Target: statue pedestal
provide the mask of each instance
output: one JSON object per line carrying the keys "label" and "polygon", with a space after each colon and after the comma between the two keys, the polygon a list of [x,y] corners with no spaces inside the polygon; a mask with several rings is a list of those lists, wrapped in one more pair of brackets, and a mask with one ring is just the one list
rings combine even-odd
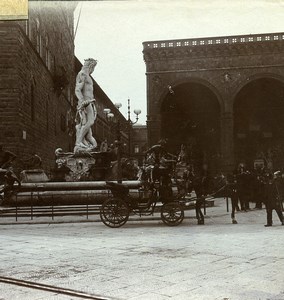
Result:
{"label": "statue pedestal", "polygon": [[56,152],[56,167],[53,171],[54,175],[53,181],[88,181],[105,180],[106,174],[110,167],[110,154],[107,152],[98,152],[72,153],[68,153]]}

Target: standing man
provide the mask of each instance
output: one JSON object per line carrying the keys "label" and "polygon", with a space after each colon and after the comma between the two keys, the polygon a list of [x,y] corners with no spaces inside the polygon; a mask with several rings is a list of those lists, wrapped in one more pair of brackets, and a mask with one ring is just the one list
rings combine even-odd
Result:
{"label": "standing man", "polygon": [[205,198],[209,193],[209,185],[210,181],[209,174],[208,166],[207,164],[203,164],[202,169],[197,173],[199,173],[195,178],[193,181],[193,187],[196,194],[196,202],[195,206],[197,222],[198,225],[204,225],[204,216],[201,209],[202,207],[205,203]]}
{"label": "standing man", "polygon": [[282,225],[284,225],[284,219],[282,209],[282,183],[282,178],[278,175],[280,175],[280,172],[275,174],[273,179],[273,174],[269,174],[265,187],[265,203],[267,215],[267,224],[263,226],[268,227],[272,226],[272,214],[273,210],[275,210],[277,214]]}
{"label": "standing man", "polygon": [[79,150],[85,150],[90,151],[97,147],[97,143],[95,139],[92,134],[92,127],[95,121],[97,116],[97,112],[96,108],[94,104],[95,101],[93,93],[93,82],[91,76],[97,63],[97,61],[91,58],[85,60],[85,62],[81,70],[78,74],[76,78],[76,82],[75,93],[78,100],[77,110],[77,114],[80,118],[80,122],[76,126],[76,144],[74,150],[75,153]]}
{"label": "standing man", "polygon": [[237,187],[237,191],[238,197],[240,201],[241,209],[242,211],[246,211],[249,210],[249,203],[250,183],[250,173],[246,170],[244,165],[242,164],[240,164],[236,175]]}
{"label": "standing man", "polygon": [[232,211],[231,214],[232,223],[237,225],[237,221],[235,217],[235,211],[240,209],[238,207],[238,203],[237,184],[236,179],[234,175],[235,174],[229,174],[227,177],[226,192],[227,196],[231,198]]}
{"label": "standing man", "polygon": [[264,171],[264,167],[261,167],[257,166],[254,168],[253,177],[254,175],[252,187],[253,191],[253,199],[255,202],[256,203],[255,206],[256,209],[262,209],[262,204],[264,196],[264,177],[265,173]]}

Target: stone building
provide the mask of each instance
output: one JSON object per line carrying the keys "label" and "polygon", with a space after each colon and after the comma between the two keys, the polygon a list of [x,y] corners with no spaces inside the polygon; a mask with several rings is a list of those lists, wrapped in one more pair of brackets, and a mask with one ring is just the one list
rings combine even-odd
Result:
{"label": "stone building", "polygon": [[66,5],[55,2],[31,1],[29,5],[29,19],[25,21],[0,21],[0,142],[8,150],[13,151],[20,159],[26,159],[34,152],[42,158],[44,167],[48,169],[54,165],[54,150],[60,147],[66,151],[73,149],[74,141],[73,129],[71,123],[76,105],[74,90],[75,79],[74,58],[74,30],[73,26],[75,5],[73,1]]}
{"label": "stone building", "polygon": [[145,154],[148,148],[147,145],[147,125],[135,124],[133,127],[131,134],[131,157],[133,157],[137,159],[139,163],[139,165],[142,165]]}
{"label": "stone building", "polygon": [[148,133],[149,144],[153,145],[161,138],[168,138],[170,151],[176,153],[182,144],[186,145],[189,158],[196,164],[209,163],[214,170],[232,170],[238,163],[243,162],[252,167],[255,160],[262,158],[266,166],[276,169],[284,167],[284,33],[270,33],[239,36],[217,37],[163,41],[152,41],[143,43],[147,77]]}

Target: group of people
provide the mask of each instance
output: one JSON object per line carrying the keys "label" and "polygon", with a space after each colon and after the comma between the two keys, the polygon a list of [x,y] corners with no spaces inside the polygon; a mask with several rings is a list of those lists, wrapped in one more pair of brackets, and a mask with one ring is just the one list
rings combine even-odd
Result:
{"label": "group of people", "polygon": [[[231,215],[233,224],[237,224],[235,217],[235,211],[247,211],[251,209],[251,203],[255,203],[255,209],[261,209],[265,205],[267,216],[266,228],[272,226],[272,212],[275,210],[282,225],[284,225],[283,208],[282,202],[284,198],[284,175],[280,171],[273,173],[261,166],[257,166],[251,171],[246,168],[244,164],[240,164],[236,170],[225,177],[222,173],[215,181],[210,174],[206,164],[195,170],[192,164],[187,164],[182,176],[183,187],[185,191],[189,193],[194,190],[196,195],[196,212],[197,224],[204,225],[204,216],[201,209],[208,195],[215,197],[222,196],[226,196],[231,199],[232,205],[232,211]],[[169,178],[171,174],[167,177],[165,174],[171,171],[167,171],[166,163],[175,160],[179,161],[179,157],[175,157],[166,151],[166,140],[161,140],[158,144],[153,146],[146,153],[147,168],[150,170],[149,175],[151,181],[168,179],[167,187],[171,184]]]}
{"label": "group of people", "polygon": [[233,173],[228,175],[226,179],[225,196],[231,197],[232,207],[232,217],[233,223],[236,223],[235,218],[235,211],[241,210],[242,211],[246,211],[250,210],[250,202],[255,202],[255,209],[262,209],[263,204],[265,205],[267,216],[267,222],[266,227],[272,226],[272,212],[274,209],[277,213],[281,224],[284,225],[283,208],[282,204],[284,193],[284,179],[282,172],[278,171],[274,173],[260,166],[256,166],[251,172],[242,164],[240,164],[237,170]]}

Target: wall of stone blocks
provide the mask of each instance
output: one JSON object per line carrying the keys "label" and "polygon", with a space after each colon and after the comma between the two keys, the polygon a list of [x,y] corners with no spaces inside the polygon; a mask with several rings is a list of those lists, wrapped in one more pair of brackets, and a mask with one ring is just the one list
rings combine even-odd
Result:
{"label": "wall of stone blocks", "polygon": [[70,135],[69,129],[67,125],[68,118],[73,119],[75,114],[74,101],[70,94],[74,89],[75,78],[73,45],[68,51],[68,55],[58,47],[54,55],[56,57],[61,57],[61,63],[67,71],[70,91],[66,89],[59,93],[54,90],[54,74],[47,67],[44,60],[37,52],[34,46],[25,34],[22,28],[16,24],[1,24],[0,49],[0,67],[2,71],[0,75],[0,130],[1,128],[0,141],[7,150],[13,151],[19,158],[27,158],[34,152],[43,158],[43,166],[48,170],[54,166],[54,150],[59,147],[66,151],[72,151],[74,144],[74,136]]}

